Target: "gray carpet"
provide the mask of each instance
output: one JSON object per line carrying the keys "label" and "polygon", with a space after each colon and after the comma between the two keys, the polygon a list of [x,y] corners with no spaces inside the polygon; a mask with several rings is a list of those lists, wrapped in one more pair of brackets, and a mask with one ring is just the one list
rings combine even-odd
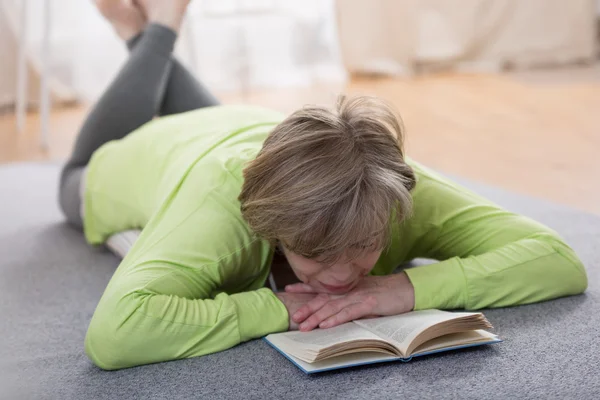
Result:
{"label": "gray carpet", "polygon": [[600,393],[600,218],[561,206],[469,182],[461,182],[512,210],[531,216],[559,231],[581,256],[588,270],[590,286],[586,294],[534,305],[485,311],[505,342],[497,345],[427,357],[407,363],[388,363],[308,377],[261,340],[251,341],[224,352],[203,357],[112,372],[102,371],[89,362],[83,351],[84,336],[95,306],[118,263],[117,259],[106,251],[87,247],[81,234],[65,225],[57,208],[55,190],[58,167],[45,164],[11,164],[0,169],[0,399],[88,399],[293,398],[385,399],[390,398],[563,398],[599,399]]}

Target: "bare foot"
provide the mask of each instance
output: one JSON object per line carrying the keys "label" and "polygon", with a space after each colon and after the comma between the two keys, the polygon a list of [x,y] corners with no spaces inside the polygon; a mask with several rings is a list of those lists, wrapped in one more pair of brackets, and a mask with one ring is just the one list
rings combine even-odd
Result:
{"label": "bare foot", "polygon": [[147,22],[144,13],[138,7],[133,4],[131,0],[94,0],[97,7],[100,12],[112,25],[119,37],[126,41],[132,38],[142,31]]}
{"label": "bare foot", "polygon": [[145,15],[148,21],[164,25],[178,32],[190,0],[133,0],[139,7]]}

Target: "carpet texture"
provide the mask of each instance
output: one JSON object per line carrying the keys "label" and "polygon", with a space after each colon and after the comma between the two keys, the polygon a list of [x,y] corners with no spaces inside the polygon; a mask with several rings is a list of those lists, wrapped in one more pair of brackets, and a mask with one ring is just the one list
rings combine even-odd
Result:
{"label": "carpet texture", "polygon": [[461,183],[512,210],[528,215],[557,230],[580,255],[588,271],[589,288],[586,294],[533,305],[484,311],[505,342],[497,345],[426,357],[407,363],[389,363],[307,376],[262,341],[254,340],[223,352],[198,358],[152,365],[111,372],[102,371],[89,361],[83,351],[84,336],[95,307],[119,260],[105,250],[87,247],[82,234],[64,224],[56,202],[57,165],[47,164],[13,164],[0,168],[0,399],[139,399],[239,398],[250,399],[284,398],[362,399],[415,398],[538,398],[599,399],[600,392],[600,218],[572,209],[458,179]]}

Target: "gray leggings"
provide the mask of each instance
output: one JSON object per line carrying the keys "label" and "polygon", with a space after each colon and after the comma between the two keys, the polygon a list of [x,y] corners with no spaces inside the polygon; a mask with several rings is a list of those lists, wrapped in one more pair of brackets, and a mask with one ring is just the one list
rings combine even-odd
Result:
{"label": "gray leggings", "polygon": [[158,115],[168,115],[219,104],[218,100],[177,61],[171,56],[176,39],[176,33],[167,27],[156,24],[149,24],[143,32],[127,43],[130,53],[129,58],[87,117],[77,137],[71,157],[63,168],[60,178],[59,189],[59,204],[68,222],[78,227],[82,227],[80,187],[85,168],[95,150],[107,142],[122,138]]}

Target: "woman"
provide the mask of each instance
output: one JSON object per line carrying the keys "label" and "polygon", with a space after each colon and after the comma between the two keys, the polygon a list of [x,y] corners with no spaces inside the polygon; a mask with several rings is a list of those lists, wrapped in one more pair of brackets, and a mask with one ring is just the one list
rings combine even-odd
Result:
{"label": "woman", "polygon": [[[112,277],[90,323],[85,343],[87,355],[101,368],[114,369],[217,352],[273,332],[296,329],[326,328],[367,316],[392,315],[420,309],[473,309],[530,303],[583,292],[587,285],[586,271],[575,254],[555,232],[527,218],[508,212],[405,157],[402,148],[403,130],[398,117],[388,105],[374,98],[340,99],[334,109],[306,107],[285,118],[275,112],[256,107],[222,106],[170,54],[188,1],[139,0],[136,4],[107,0],[97,4],[132,51],[127,62],[86,119],[60,180],[60,204],[69,222],[82,227],[89,244],[101,244],[120,232],[141,228],[141,234]],[[299,282],[279,293],[265,287],[276,249],[281,251]],[[418,256],[441,261],[392,274],[397,266]]]}

